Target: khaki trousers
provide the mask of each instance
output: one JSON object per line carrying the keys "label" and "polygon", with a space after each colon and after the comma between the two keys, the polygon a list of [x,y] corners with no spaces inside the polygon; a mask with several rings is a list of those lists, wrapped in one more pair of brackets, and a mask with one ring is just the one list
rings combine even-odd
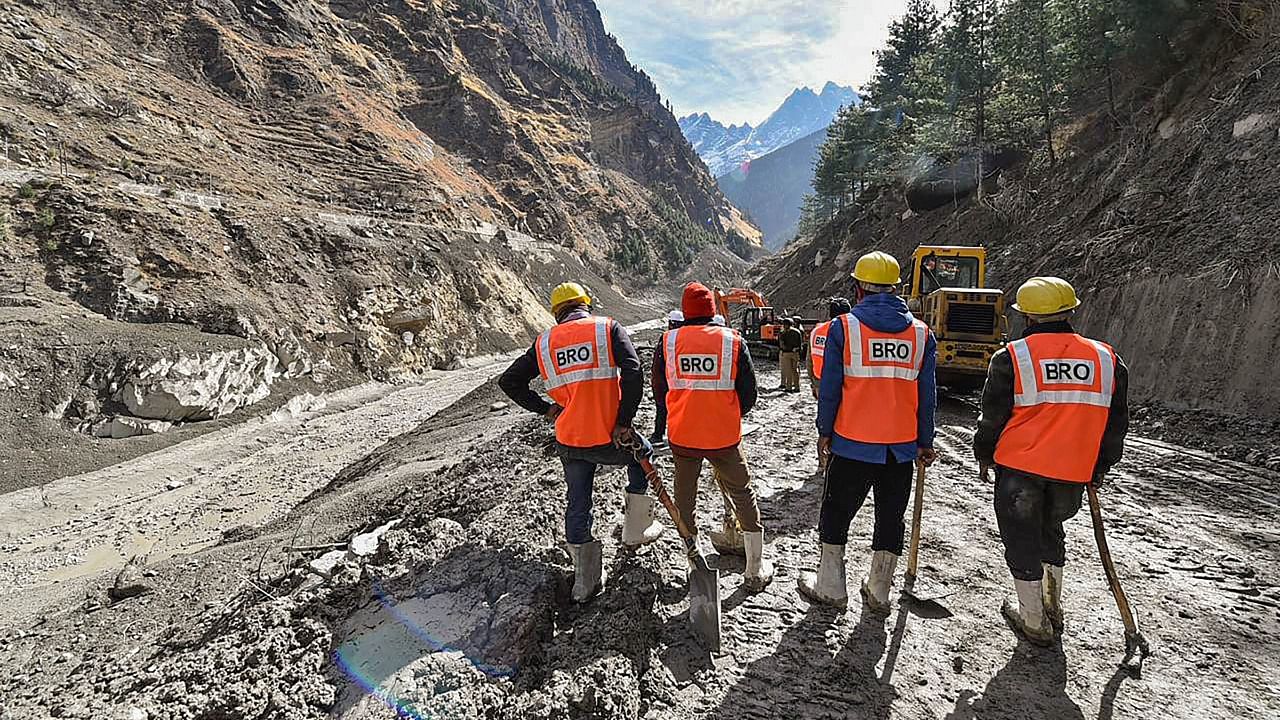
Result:
{"label": "khaki trousers", "polygon": [[759,507],[751,482],[747,464],[739,446],[722,450],[706,451],[673,446],[675,502],[684,522],[692,532],[697,533],[696,510],[698,483],[704,459],[712,465],[723,492],[731,504],[739,526],[743,532],[761,532]]}
{"label": "khaki trousers", "polygon": [[797,352],[782,352],[780,355],[780,365],[782,380],[782,386],[784,390],[798,391],[800,388],[800,379],[799,375],[800,361],[800,354]]}

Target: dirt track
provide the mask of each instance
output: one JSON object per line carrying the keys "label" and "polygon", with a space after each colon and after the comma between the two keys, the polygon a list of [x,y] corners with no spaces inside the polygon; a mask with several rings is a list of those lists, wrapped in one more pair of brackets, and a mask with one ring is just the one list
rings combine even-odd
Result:
{"label": "dirt track", "polygon": [[[725,652],[713,659],[698,651],[685,629],[682,553],[674,534],[639,554],[616,553],[621,481],[616,471],[598,479],[595,533],[606,540],[607,592],[585,607],[570,606],[560,524],[563,492],[558,461],[544,452],[549,429],[514,409],[489,412],[498,392],[491,383],[345,469],[293,511],[257,530],[234,533],[214,547],[156,564],[155,594],[89,612],[70,608],[59,594],[38,596],[53,606],[44,623],[18,622],[0,645],[0,661],[16,671],[0,684],[7,719],[52,716],[126,717],[132,708],[153,717],[766,718],[774,717],[947,718],[1263,718],[1279,713],[1280,595],[1275,474],[1137,439],[1104,498],[1113,550],[1154,652],[1140,680],[1121,672],[1122,630],[1095,556],[1086,512],[1070,523],[1066,636],[1060,649],[1042,650],[1018,643],[999,618],[999,602],[1010,591],[991,509],[991,490],[980,483],[968,451],[974,412],[964,402],[945,402],[939,419],[942,459],[929,478],[919,591],[937,603],[898,602],[886,623],[864,618],[856,605],[844,614],[810,606],[793,591],[798,572],[813,567],[821,480],[814,475],[811,398],[767,393],[749,421],[761,427],[746,439],[779,576],[766,593],[752,597],[741,592],[741,560],[724,561]],[[347,563],[328,584],[306,575],[279,548],[307,526],[309,544],[341,539],[390,517],[405,518],[367,563]],[[870,508],[856,520],[849,553],[851,590],[866,569]],[[718,523],[718,504],[705,488],[702,529]],[[294,448],[316,439],[299,423]],[[777,386],[777,373],[769,368],[764,386]]]}

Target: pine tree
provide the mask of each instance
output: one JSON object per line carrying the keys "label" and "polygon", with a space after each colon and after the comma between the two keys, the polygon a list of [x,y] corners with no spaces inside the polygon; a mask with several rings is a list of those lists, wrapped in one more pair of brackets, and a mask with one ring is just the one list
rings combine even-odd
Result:
{"label": "pine tree", "polygon": [[941,20],[931,0],[908,0],[904,15],[891,23],[885,48],[876,52],[877,66],[873,79],[864,90],[867,101],[877,108],[902,107],[912,99],[905,90],[906,82],[917,57],[935,49]]}
{"label": "pine tree", "polygon": [[954,98],[952,113],[959,127],[964,127],[971,142],[979,146],[986,145],[988,130],[988,111],[998,76],[992,53],[997,6],[995,0],[952,0],[948,21],[942,35],[941,52],[942,66],[951,81]]}

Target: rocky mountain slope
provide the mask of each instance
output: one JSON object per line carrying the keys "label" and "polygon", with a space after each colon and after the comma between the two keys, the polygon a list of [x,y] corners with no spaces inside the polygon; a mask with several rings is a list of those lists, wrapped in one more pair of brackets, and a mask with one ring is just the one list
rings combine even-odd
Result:
{"label": "rocky mountain slope", "polygon": [[725,126],[704,113],[686,116],[679,121],[682,131],[715,176],[719,177],[738,169],[744,162],[766,155],[830,125],[840,107],[860,103],[860,96],[851,88],[828,82],[819,93],[806,86],[795,90],[762,124],[754,128],[749,124]]}
{"label": "rocky mountain slope", "polygon": [[[606,32],[591,0],[333,0],[149,0],[128,4],[79,0],[11,5],[0,18],[0,314],[7,337],[19,337],[0,351],[0,386],[24,390],[0,401],[12,448],[42,467],[57,467],[97,434],[112,434],[114,417],[179,422],[228,414],[260,398],[280,382],[421,373],[467,356],[521,345],[549,321],[544,293],[567,276],[586,281],[608,313],[643,315],[630,300],[656,279],[680,274],[702,253],[705,266],[730,266],[726,244],[745,257],[758,247],[758,235],[724,199],[650,83]],[[253,362],[228,367],[226,352],[248,352]],[[146,386],[159,400],[135,397]]]}
{"label": "rocky mountain slope", "polygon": [[[1275,366],[1274,348],[1280,341],[1280,245],[1275,232],[1280,181],[1273,169],[1280,160],[1280,64],[1280,14],[1273,10],[1240,29],[1213,24],[1179,38],[1180,64],[1176,71],[1130,68],[1131,82],[1117,88],[1121,118],[1100,111],[1073,125],[1059,140],[1063,151],[1059,166],[1003,174],[999,193],[921,215],[907,211],[899,189],[887,189],[840,216],[818,236],[793,245],[760,268],[760,283],[777,305],[799,305],[847,288],[847,274],[857,254],[872,248],[884,249],[904,260],[918,244],[984,244],[990,249],[993,282],[1011,292],[1030,275],[1055,274],[1073,280],[1086,302],[1077,320],[1081,330],[1113,343],[1130,364],[1135,398],[1273,420],[1280,415],[1280,388],[1269,379]],[[1238,425],[1237,442],[1245,442],[1253,431]]]}
{"label": "rocky mountain slope", "polygon": [[763,156],[745,163],[738,169],[716,180],[727,198],[746,214],[763,232],[766,250],[779,251],[795,236],[801,213],[800,209],[805,195],[810,193],[814,164],[826,136],[825,128]]}

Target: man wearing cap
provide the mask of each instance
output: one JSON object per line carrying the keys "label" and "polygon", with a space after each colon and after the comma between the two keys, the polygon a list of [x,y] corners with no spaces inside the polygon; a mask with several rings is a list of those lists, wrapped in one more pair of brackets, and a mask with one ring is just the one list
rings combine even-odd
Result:
{"label": "man wearing cap", "polygon": [[904,517],[911,491],[914,463],[930,465],[937,456],[933,448],[934,433],[936,343],[928,327],[913,316],[897,292],[901,269],[896,259],[884,252],[872,252],[859,259],[853,273],[858,305],[832,323],[825,343],[817,422],[820,455],[829,455],[819,521],[820,555],[817,573],[803,573],[797,586],[800,593],[813,601],[846,608],[845,548],[850,524],[870,492],[874,492],[875,514],[870,571],[861,589],[868,612],[887,615],[894,572],[904,544]]}
{"label": "man wearing cap", "polygon": [[803,347],[804,337],[802,333],[796,326],[795,320],[790,317],[785,317],[781,320],[783,328],[779,335],[779,357],[782,387],[783,392],[800,392],[799,370],[800,366],[800,354]]}
{"label": "man wearing cap", "polygon": [[[554,288],[550,304],[558,325],[541,334],[532,347],[505,371],[498,382],[501,388],[518,406],[554,421],[557,443],[568,487],[564,529],[569,553],[576,571],[572,599],[582,603],[601,591],[603,583],[601,543],[592,537],[592,494],[595,472],[600,465],[626,467],[629,481],[626,487],[622,539],[624,546],[635,547],[655,541],[664,529],[654,518],[654,500],[646,495],[646,474],[632,456],[618,448],[617,441],[633,437],[632,423],[642,397],[643,381],[641,363],[627,331],[611,318],[591,316],[591,298],[580,284],[569,282]],[[548,402],[530,389],[531,380],[540,376],[553,402]],[[639,440],[651,452],[647,441]]]}
{"label": "man wearing cap", "polygon": [[695,534],[697,530],[695,512],[699,477],[704,459],[713,466],[722,491],[728,497],[740,528],[746,561],[743,587],[752,592],[763,590],[773,577],[773,565],[763,558],[763,535],[759,510],[746,462],[740,449],[742,417],[752,409],[758,397],[757,383],[749,351],[737,331],[711,324],[716,310],[712,291],[700,283],[690,283],[684,290],[681,305],[686,319],[681,327],[664,334],[654,359],[652,384],[656,392],[665,396],[668,410],[668,432],[675,465],[675,501],[685,523]]}
{"label": "man wearing cap", "polygon": [[991,469],[995,469],[995,512],[1017,595],[1017,606],[1006,599],[1001,610],[1014,629],[1036,644],[1050,645],[1063,626],[1061,595],[1066,552],[1064,522],[1079,512],[1086,484],[1099,485],[1108,471],[1121,459],[1128,427],[1127,368],[1113,347],[1075,333],[1069,321],[1080,302],[1072,285],[1057,277],[1036,277],[1020,287],[1014,309],[1025,316],[1028,325],[1023,336],[992,356],[982,400],[982,410],[973,444],[983,481],[990,482]]}

